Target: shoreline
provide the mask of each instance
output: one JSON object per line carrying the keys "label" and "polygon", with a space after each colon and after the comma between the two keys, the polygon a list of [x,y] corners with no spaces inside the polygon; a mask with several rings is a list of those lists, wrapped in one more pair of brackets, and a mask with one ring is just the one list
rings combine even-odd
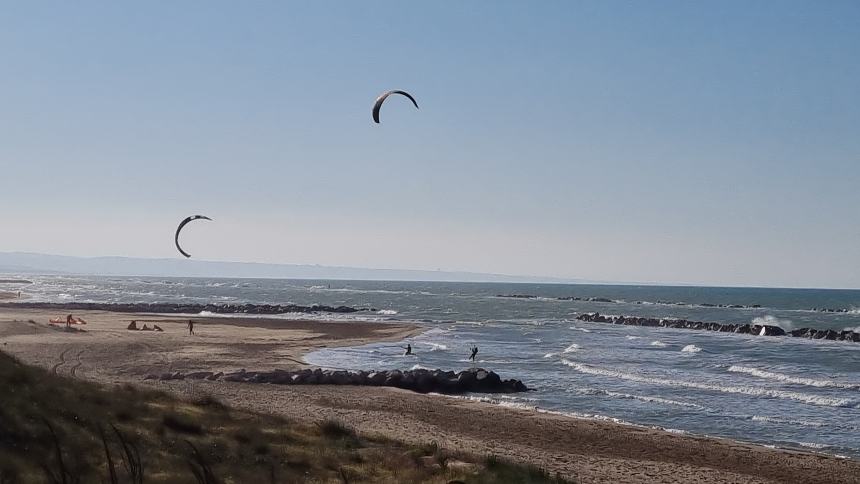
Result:
{"label": "shoreline", "polygon": [[[330,346],[354,346],[380,341],[398,341],[428,331],[423,325],[399,322],[332,321],[193,316],[196,336],[187,335],[186,320],[175,315],[113,313],[101,311],[75,313],[87,321],[83,332],[69,333],[46,325],[47,319],[58,315],[46,311],[2,308],[0,312],[0,340],[3,350],[29,363],[50,369],[53,373],[110,384],[128,383],[167,390],[187,396],[211,395],[233,406],[313,423],[334,417],[363,432],[424,444],[433,440],[448,448],[496,455],[536,465],[585,482],[764,482],[802,480],[806,482],[860,482],[860,461],[802,449],[773,448],[732,439],[661,430],[570,415],[554,415],[551,410],[519,408],[461,398],[443,398],[383,387],[269,385],[233,382],[183,381],[143,382],[143,375],[157,371],[198,371],[308,367],[305,354]],[[126,325],[131,319],[161,326],[165,332],[127,331]]]}

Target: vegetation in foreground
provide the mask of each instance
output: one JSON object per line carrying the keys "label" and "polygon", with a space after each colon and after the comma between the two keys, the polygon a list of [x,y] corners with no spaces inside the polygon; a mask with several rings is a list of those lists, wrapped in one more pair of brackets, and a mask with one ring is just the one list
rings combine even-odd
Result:
{"label": "vegetation in foreground", "polygon": [[462,483],[543,483],[564,482],[532,467],[513,464],[493,457],[481,459],[446,451],[435,445],[411,446],[394,441],[358,435],[342,422],[327,421],[314,425],[300,424],[274,416],[257,414],[230,408],[207,396],[189,402],[161,392],[129,387],[107,387],[57,376],[40,368],[28,366],[0,351],[0,484],[27,483],[73,484],[80,483],[256,483],[315,482],[350,483],[357,482]]}

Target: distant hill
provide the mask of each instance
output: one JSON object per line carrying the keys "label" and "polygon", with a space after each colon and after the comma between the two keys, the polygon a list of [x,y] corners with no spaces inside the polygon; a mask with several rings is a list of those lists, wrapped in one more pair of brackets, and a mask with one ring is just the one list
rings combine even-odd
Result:
{"label": "distant hill", "polygon": [[0,273],[15,274],[71,274],[94,275],[175,277],[219,277],[309,279],[380,280],[427,281],[579,283],[589,282],[581,280],[464,272],[360,268],[311,265],[273,264],[172,259],[157,259],[118,257],[78,257],[16,252],[0,252]]}

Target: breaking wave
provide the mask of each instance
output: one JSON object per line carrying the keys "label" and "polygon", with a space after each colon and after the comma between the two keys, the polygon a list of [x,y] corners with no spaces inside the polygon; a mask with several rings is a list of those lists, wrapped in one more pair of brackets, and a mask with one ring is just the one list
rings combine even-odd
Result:
{"label": "breaking wave", "polygon": [[609,397],[635,400],[650,403],[679,406],[693,408],[703,409],[706,407],[696,404],[658,397],[637,395],[592,388],[579,388],[573,390],[577,392],[588,395],[604,395]]}
{"label": "breaking wave", "polygon": [[791,320],[778,318],[769,314],[764,316],[757,317],[752,320],[752,324],[757,325],[762,325],[775,326],[779,327],[785,331],[789,331],[794,329],[794,324]]}
{"label": "breaking wave", "polygon": [[743,386],[725,386],[681,380],[666,379],[626,373],[615,370],[582,364],[562,359],[562,363],[582,373],[620,379],[642,383],[667,386],[691,388],[702,390],[738,394],[742,394],[759,397],[766,397],[788,399],[814,405],[834,407],[856,407],[857,401],[845,398],[834,398],[780,390]]}
{"label": "breaking wave", "polygon": [[738,365],[734,365],[728,368],[728,372],[741,373],[760,378],[778,381],[786,383],[816,387],[824,387],[860,390],[860,383],[848,383],[830,380],[820,380],[794,376],[748,367]]}
{"label": "breaking wave", "polygon": [[684,346],[681,351],[687,353],[697,353],[703,350],[699,347],[693,344],[689,344],[689,345]]}
{"label": "breaking wave", "polygon": [[570,353],[578,351],[580,348],[579,344],[573,343],[563,350],[563,353]]}

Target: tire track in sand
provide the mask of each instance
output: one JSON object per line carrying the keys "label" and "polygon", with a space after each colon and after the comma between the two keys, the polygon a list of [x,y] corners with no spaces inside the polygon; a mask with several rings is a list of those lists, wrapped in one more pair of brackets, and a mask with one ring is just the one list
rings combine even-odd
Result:
{"label": "tire track in sand", "polygon": [[59,359],[60,361],[54,365],[51,369],[52,374],[57,375],[58,373],[58,368],[64,364],[66,363],[65,356],[71,349],[72,348],[66,348],[66,349],[62,351],[59,355]]}
{"label": "tire track in sand", "polygon": [[72,377],[76,377],[76,371],[77,373],[78,368],[82,366],[83,362],[81,358],[82,354],[86,352],[86,349],[81,349],[76,356],[77,361],[70,369],[70,373]]}

